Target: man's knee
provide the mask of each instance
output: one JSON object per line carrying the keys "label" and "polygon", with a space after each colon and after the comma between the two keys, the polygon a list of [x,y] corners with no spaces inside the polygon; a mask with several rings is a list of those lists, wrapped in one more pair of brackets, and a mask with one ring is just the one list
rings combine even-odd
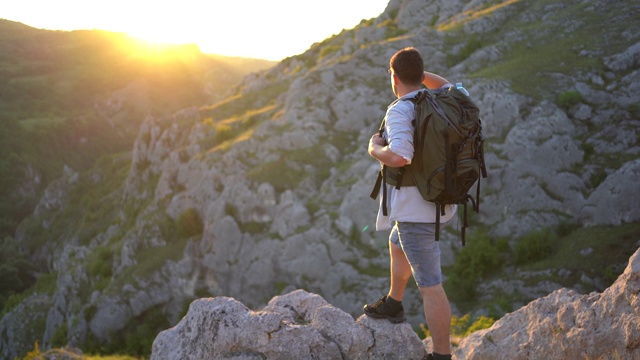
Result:
{"label": "man's knee", "polygon": [[440,283],[430,286],[419,286],[419,290],[423,298],[432,298],[437,297],[446,296],[443,288],[442,283]]}

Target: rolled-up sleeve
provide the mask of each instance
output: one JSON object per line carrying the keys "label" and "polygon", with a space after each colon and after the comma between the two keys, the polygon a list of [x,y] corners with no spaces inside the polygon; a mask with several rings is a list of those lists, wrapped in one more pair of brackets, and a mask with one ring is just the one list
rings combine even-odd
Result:
{"label": "rolled-up sleeve", "polygon": [[414,155],[413,139],[414,127],[412,123],[414,115],[413,103],[409,101],[401,101],[388,109],[386,116],[385,128],[386,140],[389,145],[389,149],[394,153],[403,157],[410,163]]}

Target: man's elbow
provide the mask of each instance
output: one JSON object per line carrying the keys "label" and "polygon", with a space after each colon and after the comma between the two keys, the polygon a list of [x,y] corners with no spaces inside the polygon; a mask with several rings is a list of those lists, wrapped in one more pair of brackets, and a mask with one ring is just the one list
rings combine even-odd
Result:
{"label": "man's elbow", "polygon": [[397,167],[397,168],[405,166],[408,162],[406,159],[400,156],[393,156],[386,165],[393,167]]}

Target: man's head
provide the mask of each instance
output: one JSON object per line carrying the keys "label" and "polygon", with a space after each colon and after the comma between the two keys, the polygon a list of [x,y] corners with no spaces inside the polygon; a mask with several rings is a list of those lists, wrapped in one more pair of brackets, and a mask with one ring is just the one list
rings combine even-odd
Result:
{"label": "man's head", "polygon": [[390,67],[389,71],[392,76],[392,86],[396,95],[398,95],[396,88],[398,85],[395,81],[394,76],[405,86],[411,88],[420,87],[423,80],[424,72],[424,65],[422,57],[419,51],[413,47],[407,47],[395,53],[391,58],[389,63]]}

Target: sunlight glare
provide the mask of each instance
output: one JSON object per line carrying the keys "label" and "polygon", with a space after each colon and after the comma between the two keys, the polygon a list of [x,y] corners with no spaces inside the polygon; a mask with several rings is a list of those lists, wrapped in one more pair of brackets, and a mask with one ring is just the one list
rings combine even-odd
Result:
{"label": "sunlight glare", "polygon": [[344,29],[354,28],[361,20],[378,16],[385,8],[389,0],[326,0],[322,2],[301,2],[297,0],[272,0],[218,1],[182,0],[178,2],[167,0],[109,0],[82,1],[78,0],[22,0],[4,4],[2,17],[38,28],[66,30],[95,29],[127,33],[137,38],[158,43],[181,44],[197,44],[204,53],[278,60],[305,52],[314,42],[320,42]]}

